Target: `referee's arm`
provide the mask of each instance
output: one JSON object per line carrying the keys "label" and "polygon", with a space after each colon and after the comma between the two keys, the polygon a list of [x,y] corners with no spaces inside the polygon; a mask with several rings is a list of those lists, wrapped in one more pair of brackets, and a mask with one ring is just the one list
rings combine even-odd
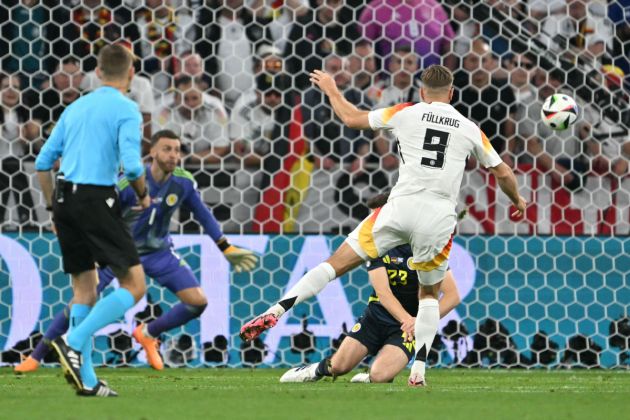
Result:
{"label": "referee's arm", "polygon": [[125,118],[120,122],[119,131],[119,151],[125,176],[134,190],[138,198],[138,203],[144,210],[150,206],[151,201],[145,181],[144,168],[142,164],[140,153],[141,132],[140,129],[142,121],[138,111],[133,113],[129,113],[129,117]]}
{"label": "referee's arm", "polygon": [[35,166],[47,209],[48,211],[52,211],[53,179],[51,170],[55,162],[62,156],[64,140],[64,128],[65,124],[64,114],[62,114],[48,139],[43,146],[35,161]]}

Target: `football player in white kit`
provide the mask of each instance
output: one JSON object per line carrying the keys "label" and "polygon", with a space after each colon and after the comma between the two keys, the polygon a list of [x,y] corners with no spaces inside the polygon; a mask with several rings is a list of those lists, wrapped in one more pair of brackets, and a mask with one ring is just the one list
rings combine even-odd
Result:
{"label": "football player in white kit", "polygon": [[299,282],[286,293],[280,301],[242,327],[240,334],[244,340],[252,340],[276,324],[280,316],[295,305],[317,294],[331,281],[370,259],[377,258],[398,245],[410,243],[413,253],[413,268],[417,270],[420,283],[420,300],[415,324],[402,323],[401,329],[409,340],[416,339],[416,353],[408,383],[412,386],[426,386],[425,369],[426,357],[437,331],[439,320],[438,294],[447,265],[457,218],[455,208],[467,157],[472,155],[495,176],[502,191],[509,197],[516,209],[512,217],[522,217],[527,201],[519,195],[517,181],[511,169],[503,162],[479,127],[459,113],[450,103],[453,93],[453,74],[444,66],[432,65],[422,73],[421,104],[406,103],[372,111],[360,110],[343,98],[330,74],[317,70],[310,74],[311,80],[327,95],[336,114],[348,127],[356,129],[389,129],[398,141],[401,162],[398,181],[393,188],[387,203],[364,219],[330,258],[304,275]]}

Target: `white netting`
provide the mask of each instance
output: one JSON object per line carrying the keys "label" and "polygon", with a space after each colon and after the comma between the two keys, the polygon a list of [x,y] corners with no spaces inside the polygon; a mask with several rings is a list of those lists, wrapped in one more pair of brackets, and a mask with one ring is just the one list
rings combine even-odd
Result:
{"label": "white netting", "polygon": [[[98,50],[108,42],[125,42],[138,57],[130,95],[139,104],[145,120],[144,137],[162,128],[175,129],[188,149],[183,164],[194,174],[205,201],[233,239],[266,255],[253,275],[231,275],[218,252],[200,236],[177,236],[182,252],[199,277],[210,299],[210,309],[197,321],[168,337],[164,350],[172,364],[227,363],[239,366],[242,354],[235,333],[242,322],[278,298],[288,283],[326,255],[341,237],[324,235],[346,233],[368,214],[366,200],[394,183],[398,161],[394,140],[386,134],[345,129],[323,97],[308,81],[308,72],[319,67],[331,72],[349,100],[366,109],[419,100],[417,79],[422,68],[437,62],[455,71],[455,107],[480,125],[504,159],[515,169],[524,194],[532,203],[524,223],[513,223],[508,200],[498,192],[494,180],[471,159],[462,186],[460,209],[469,209],[457,232],[462,267],[457,274],[461,289],[468,290],[443,336],[442,363],[537,364],[536,354],[550,364],[579,362],[607,366],[626,365],[630,327],[627,320],[630,216],[628,73],[630,69],[627,43],[630,38],[629,2],[534,0],[527,2],[317,0],[143,0],[6,0],[0,7],[0,56],[2,72],[0,127],[0,226],[2,230],[0,278],[0,343],[7,351],[33,330],[42,330],[72,294],[66,277],[61,274],[58,248],[52,236],[34,172],[33,159],[66,105],[99,85],[94,72]],[[330,338],[341,334],[341,324],[360,314],[370,290],[365,272],[356,272],[325,293],[318,303],[295,308],[295,316],[266,337],[268,363],[294,363],[305,357],[315,360],[328,352]],[[539,119],[543,99],[557,90],[575,97],[581,109],[578,124],[564,132],[550,132]],[[113,364],[138,360],[129,340],[135,309],[126,323],[110,328],[113,342],[98,338],[99,361]],[[199,226],[185,209],[173,223],[173,233],[199,233]],[[316,337],[312,354],[308,333],[291,345],[290,335],[299,332],[302,314]],[[176,299],[157,286],[148,294],[165,309]],[[20,354],[8,351],[0,361],[11,362]]]}

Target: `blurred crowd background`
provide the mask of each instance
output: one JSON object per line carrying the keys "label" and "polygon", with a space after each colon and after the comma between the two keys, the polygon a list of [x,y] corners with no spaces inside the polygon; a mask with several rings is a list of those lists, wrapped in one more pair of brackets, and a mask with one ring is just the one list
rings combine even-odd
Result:
{"label": "blurred crowd background", "polygon": [[[403,102],[419,102],[419,75],[426,66],[440,62],[454,71],[456,91],[454,105],[463,115],[478,123],[506,162],[516,170],[533,205],[524,224],[510,224],[508,203],[498,202],[493,182],[473,159],[469,159],[459,206],[469,212],[459,227],[460,233],[630,234],[630,145],[627,120],[630,61],[630,1],[544,0],[517,1],[431,0],[3,0],[0,9],[0,193],[0,230],[43,229],[47,224],[32,162],[66,106],[99,86],[95,71],[97,53],[107,43],[123,43],[135,54],[136,73],[128,95],[138,104],[143,117],[144,154],[152,132],[168,127],[180,135],[185,148],[182,165],[194,175],[204,199],[228,232],[344,233],[369,213],[365,200],[394,184],[399,163],[396,141],[389,133],[349,130],[335,117],[327,100],[309,83],[308,72],[319,68],[332,74],[347,100],[367,110]],[[551,132],[540,120],[543,99],[555,91],[575,97],[580,107],[580,122],[565,132]],[[172,229],[195,233],[199,228],[184,210]]]}

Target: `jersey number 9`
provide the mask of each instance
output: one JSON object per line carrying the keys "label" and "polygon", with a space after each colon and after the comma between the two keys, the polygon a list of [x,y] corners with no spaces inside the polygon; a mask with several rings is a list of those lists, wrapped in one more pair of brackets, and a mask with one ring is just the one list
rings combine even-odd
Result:
{"label": "jersey number 9", "polygon": [[442,169],[444,165],[444,159],[450,135],[449,133],[433,129],[427,128],[424,140],[423,148],[424,150],[436,153],[436,158],[423,157],[421,160],[421,165],[426,167]]}

